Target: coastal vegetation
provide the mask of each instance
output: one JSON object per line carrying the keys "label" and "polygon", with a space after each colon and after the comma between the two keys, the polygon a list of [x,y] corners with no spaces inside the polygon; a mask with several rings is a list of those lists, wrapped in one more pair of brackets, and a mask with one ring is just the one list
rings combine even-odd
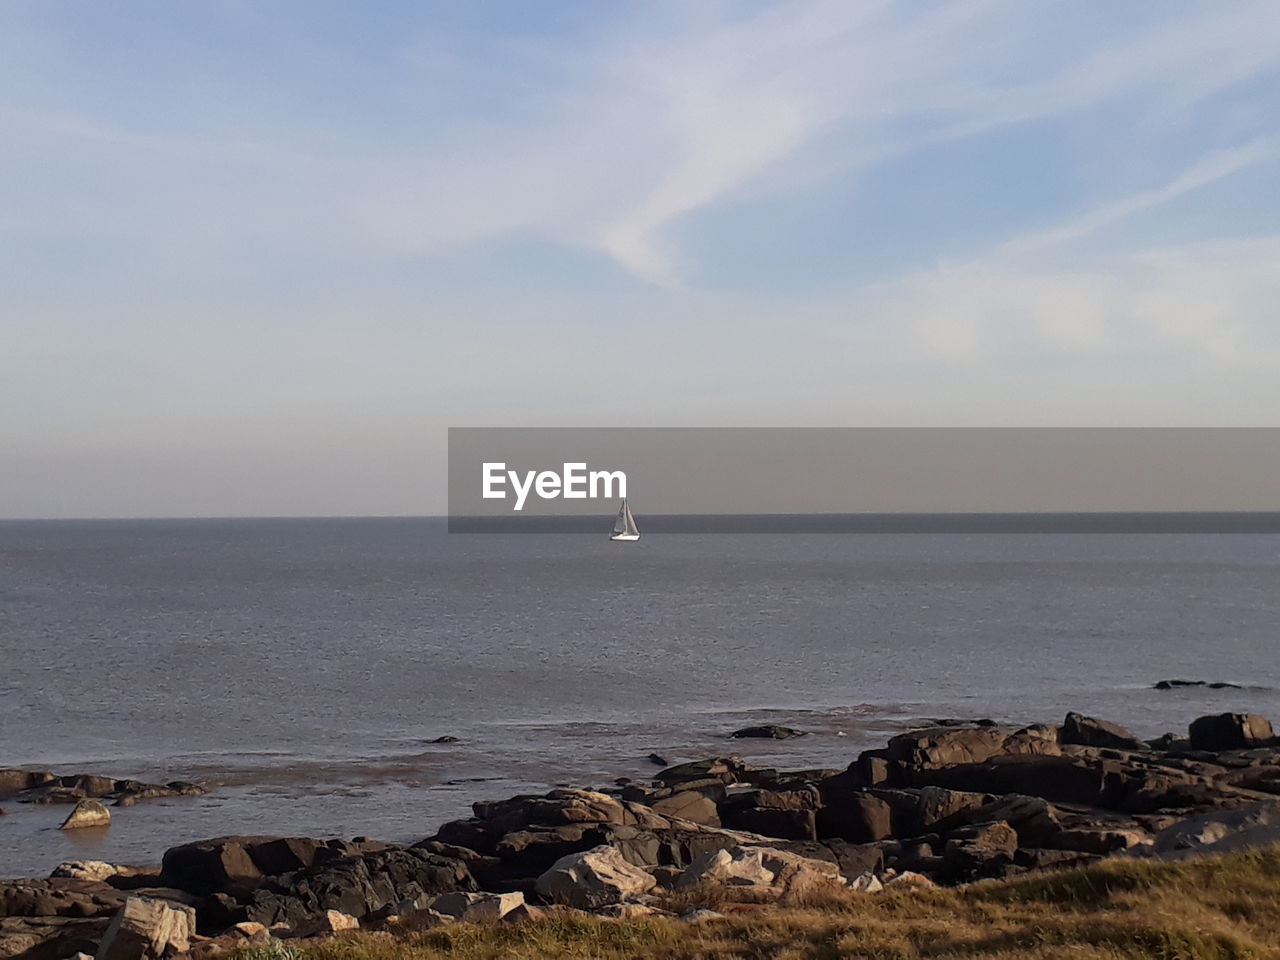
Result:
{"label": "coastal vegetation", "polygon": [[[703,890],[669,906],[713,906],[725,916],[696,924],[660,917],[613,921],[574,913],[515,923],[464,923],[404,934],[355,933],[305,946],[301,956],[311,960],[495,960],[502,958],[718,960],[791,960],[848,957],[888,960],[987,958],[1014,960],[1157,958],[1164,960],[1227,960],[1231,958],[1280,958],[1280,847],[1168,861],[1117,858],[1059,872],[945,888],[913,889],[879,894],[829,893],[816,903],[784,904],[768,909],[732,902],[732,890]],[[245,952],[242,960],[284,960],[267,948]]]}

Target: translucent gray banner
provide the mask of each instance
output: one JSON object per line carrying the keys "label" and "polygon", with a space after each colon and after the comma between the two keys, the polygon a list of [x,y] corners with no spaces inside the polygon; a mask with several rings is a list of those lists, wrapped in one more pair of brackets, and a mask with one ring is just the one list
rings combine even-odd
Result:
{"label": "translucent gray banner", "polygon": [[610,533],[624,496],[642,533],[1280,533],[1280,428],[452,428],[449,432],[449,531],[459,533]]}

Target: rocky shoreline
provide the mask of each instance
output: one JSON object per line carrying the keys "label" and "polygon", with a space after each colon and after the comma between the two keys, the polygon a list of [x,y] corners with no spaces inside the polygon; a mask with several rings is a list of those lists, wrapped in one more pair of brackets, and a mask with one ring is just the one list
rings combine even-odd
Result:
{"label": "rocky shoreline", "polygon": [[[1086,864],[1108,856],[1175,856],[1280,840],[1280,742],[1264,717],[1223,713],[1193,720],[1186,736],[1143,741],[1115,724],[1071,713],[1061,723],[1012,728],[986,722],[947,722],[895,736],[883,748],[861,752],[846,769],[787,771],[755,768],[732,755],[664,768],[649,782],[623,780],[604,791],[564,789],[473,805],[474,816],[444,824],[435,834],[410,845],[296,837],[223,837],[171,847],[158,865],[125,867],[93,861],[61,864],[48,878],[0,881],[0,959],[61,960],[82,952],[108,960],[138,960],[189,953],[199,958],[274,939],[324,936],[349,929],[396,929],[474,920],[514,921],[569,909],[622,918],[669,910],[673,895],[710,885],[735,891],[756,903],[783,902],[804,890],[949,885]],[[117,804],[200,791],[199,787],[0,770],[0,798],[43,803],[114,799]]]}

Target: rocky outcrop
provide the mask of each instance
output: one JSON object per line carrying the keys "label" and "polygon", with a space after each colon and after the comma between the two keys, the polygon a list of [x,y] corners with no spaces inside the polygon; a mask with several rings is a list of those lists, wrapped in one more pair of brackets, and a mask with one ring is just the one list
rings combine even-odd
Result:
{"label": "rocky outcrop", "polygon": [[1198,718],[1190,726],[1190,739],[1193,749],[1216,751],[1245,749],[1270,743],[1275,738],[1271,725],[1267,719],[1257,715],[1226,713]]}
{"label": "rocky outcrop", "polygon": [[805,872],[824,878],[840,878],[840,870],[834,863],[768,847],[749,845],[740,845],[707,853],[695,860],[683,873],[676,885],[677,889],[690,888],[707,882],[729,886],[753,886],[779,889]]}
{"label": "rocky outcrop", "polygon": [[1129,731],[1116,724],[1071,712],[1067,714],[1058,739],[1061,744],[1072,744],[1093,747],[1112,748],[1122,750],[1147,750],[1148,745]]}
{"label": "rocky outcrop", "polygon": [[537,892],[545,901],[587,910],[620,903],[625,900],[648,892],[657,884],[653,875],[626,860],[617,848],[607,845],[602,845],[586,851],[567,855],[556,862],[537,879],[535,886]]}
{"label": "rocky outcrop", "polygon": [[[93,953],[109,921],[133,899],[192,909],[201,936],[194,960],[274,935],[328,935],[344,927],[485,920],[505,922],[588,909],[621,917],[653,913],[651,890],[750,886],[759,903],[828,887],[863,891],[953,883],[1077,865],[1110,855],[1179,856],[1202,850],[1280,841],[1280,744],[1263,718],[1238,713],[1200,718],[1190,725],[1190,739],[1167,737],[1146,744],[1115,724],[1073,713],[1062,724],[1021,727],[948,723],[894,736],[882,749],[864,751],[843,770],[782,771],[753,768],[740,757],[720,757],[665,767],[649,784],[625,780],[612,792],[566,789],[473,804],[473,816],[444,824],[435,835],[410,846],[373,842],[266,836],[221,837],[182,845],[166,851],[159,873],[92,861],[63,864],[50,879],[0,884],[0,959],[22,953],[25,960],[60,960],[79,949]],[[32,774],[5,781],[30,791]],[[136,946],[138,960],[153,948]]]}
{"label": "rocky outcrop", "polygon": [[7,768],[0,770],[0,798],[14,798],[17,802],[46,804],[77,803],[85,799],[112,800],[119,806],[127,806],[142,800],[166,797],[197,796],[207,793],[206,789],[197,784],[186,781],[175,781],[165,784],[152,784],[130,779],[116,779],[99,775],[81,774],[60,776],[48,771],[29,771]]}

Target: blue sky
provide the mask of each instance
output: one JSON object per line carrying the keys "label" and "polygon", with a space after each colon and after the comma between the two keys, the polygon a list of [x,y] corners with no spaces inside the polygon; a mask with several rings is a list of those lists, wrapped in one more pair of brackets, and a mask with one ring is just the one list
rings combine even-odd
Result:
{"label": "blue sky", "polygon": [[14,0],[0,10],[0,516],[420,513],[442,510],[444,429],[451,425],[1275,425],[1280,404],[1280,6],[1269,0],[1218,3],[984,0],[578,3],[66,2]]}

